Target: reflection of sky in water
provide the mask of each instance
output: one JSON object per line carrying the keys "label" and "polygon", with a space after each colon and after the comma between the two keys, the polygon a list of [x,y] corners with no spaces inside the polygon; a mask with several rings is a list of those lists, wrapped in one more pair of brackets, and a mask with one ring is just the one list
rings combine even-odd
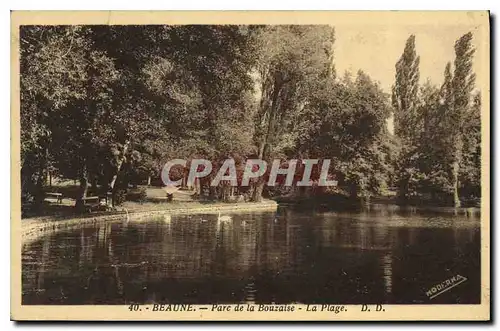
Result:
{"label": "reflection of sky in water", "polygon": [[384,277],[384,281],[385,289],[386,293],[392,293],[392,259],[391,252],[386,253],[388,254],[383,255],[381,260],[381,264],[383,271]]}
{"label": "reflection of sky in water", "polygon": [[469,279],[468,283],[440,298],[444,303],[475,302],[479,299],[479,219],[445,215],[426,215],[405,212],[397,209],[375,209],[364,213],[301,213],[282,208],[278,213],[261,213],[222,215],[163,216],[141,221],[110,222],[53,234],[23,246],[23,302],[28,303],[57,303],[76,304],[81,303],[174,302],[211,303],[215,302],[300,303],[366,303],[370,302],[413,303],[428,303],[424,290],[452,274],[461,273]]}

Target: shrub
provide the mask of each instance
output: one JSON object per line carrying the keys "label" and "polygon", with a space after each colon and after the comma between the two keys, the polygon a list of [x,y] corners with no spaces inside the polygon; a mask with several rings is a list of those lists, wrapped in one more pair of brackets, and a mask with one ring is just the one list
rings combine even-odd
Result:
{"label": "shrub", "polygon": [[126,200],[127,196],[127,190],[125,189],[120,189],[116,191],[115,191],[113,195],[113,201],[116,206],[123,204]]}
{"label": "shrub", "polygon": [[127,195],[127,200],[130,201],[141,202],[141,203],[145,201],[147,197],[146,189],[144,188],[140,188],[142,189],[134,190],[133,192],[129,192]]}

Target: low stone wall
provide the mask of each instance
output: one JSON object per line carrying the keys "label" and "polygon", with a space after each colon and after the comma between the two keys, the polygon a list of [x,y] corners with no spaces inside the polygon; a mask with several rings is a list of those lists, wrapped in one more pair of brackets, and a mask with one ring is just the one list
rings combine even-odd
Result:
{"label": "low stone wall", "polygon": [[220,205],[214,205],[200,206],[189,208],[179,208],[128,212],[124,210],[108,214],[82,217],[62,220],[48,218],[38,219],[29,219],[21,220],[22,242],[26,243],[41,237],[49,232],[51,233],[84,225],[90,225],[104,222],[121,221],[128,217],[130,221],[135,221],[157,216],[169,215],[202,214],[208,214],[222,212],[231,212],[272,211],[276,210],[278,205],[275,201],[270,200],[259,203],[248,203]]}

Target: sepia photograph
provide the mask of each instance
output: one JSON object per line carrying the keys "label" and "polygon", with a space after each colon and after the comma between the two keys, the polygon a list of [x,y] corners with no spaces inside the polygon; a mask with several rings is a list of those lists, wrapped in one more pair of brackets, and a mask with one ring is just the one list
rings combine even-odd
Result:
{"label": "sepia photograph", "polygon": [[318,319],[376,320],[409,319],[422,308],[419,319],[488,320],[490,315],[489,204],[489,94],[489,13],[485,11],[458,12],[304,12],[164,13],[76,12],[12,12],[12,257],[12,315],[14,319],[130,319],[202,319],[266,320],[279,313],[282,319]]}

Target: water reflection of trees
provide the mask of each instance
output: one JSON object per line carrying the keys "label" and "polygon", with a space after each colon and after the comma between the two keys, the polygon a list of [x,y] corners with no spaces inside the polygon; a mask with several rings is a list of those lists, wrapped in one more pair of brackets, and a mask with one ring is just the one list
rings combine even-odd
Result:
{"label": "water reflection of trees", "polygon": [[[236,291],[250,292],[241,295],[250,301],[309,301],[316,297],[339,297],[351,292],[365,295],[371,292],[390,295],[401,290],[402,285],[398,275],[407,273],[401,260],[408,252],[412,255],[411,245],[425,243],[435,244],[427,237],[434,233],[438,237],[450,238],[450,245],[460,246],[475,239],[474,228],[423,230],[417,227],[400,227],[372,221],[370,214],[357,215],[357,220],[339,214],[304,214],[283,210],[278,215],[267,213],[234,215],[231,221],[219,222],[216,216],[190,216],[159,218],[140,222],[96,224],[94,228],[85,227],[74,231],[48,236],[24,249],[23,272],[23,290],[51,288],[57,284],[67,295],[72,287],[87,291],[89,298],[108,296],[122,297],[135,288],[149,300],[157,300],[156,295],[165,285],[169,289],[163,297],[168,296],[172,289],[183,284],[213,283],[219,281]],[[59,295],[59,289],[52,288],[50,295]],[[160,286],[148,292],[148,286]],[[29,263],[28,255],[38,264]],[[95,289],[106,288],[104,294]]]}

